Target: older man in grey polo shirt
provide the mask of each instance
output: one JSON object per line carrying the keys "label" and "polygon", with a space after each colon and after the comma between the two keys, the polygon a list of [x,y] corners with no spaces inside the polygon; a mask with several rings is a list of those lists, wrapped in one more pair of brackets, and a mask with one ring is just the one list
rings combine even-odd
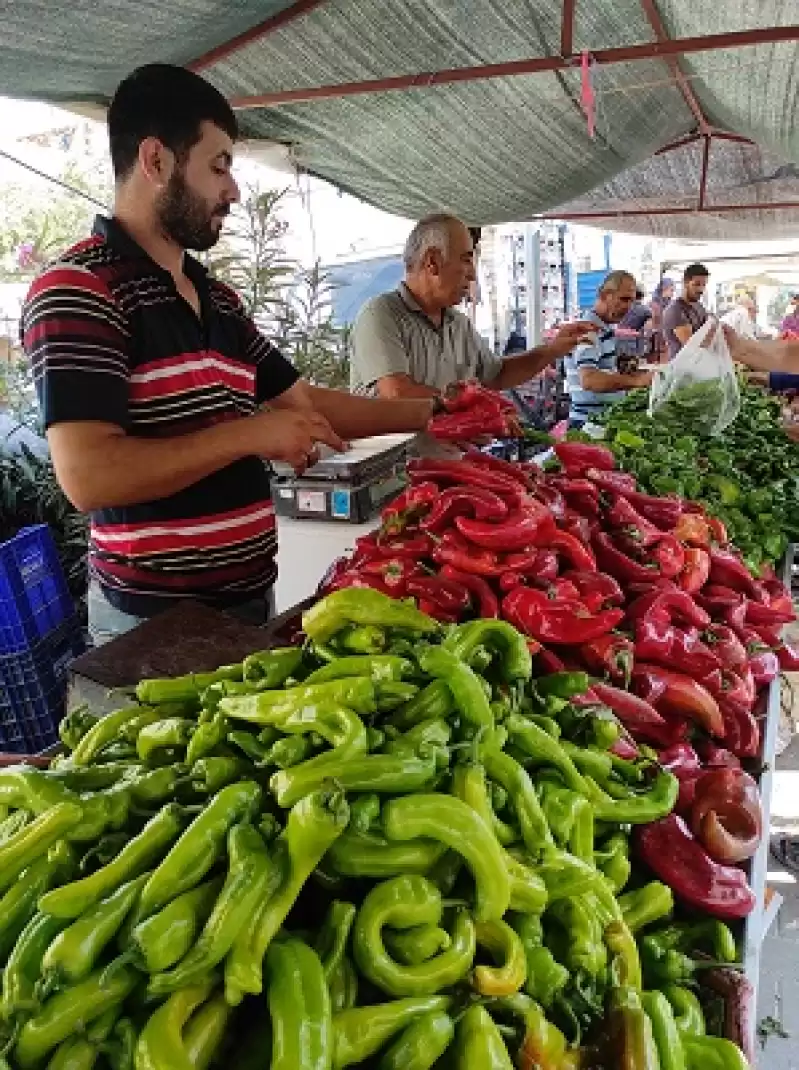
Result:
{"label": "older man in grey polo shirt", "polygon": [[562,327],[553,342],[513,357],[497,357],[477,332],[467,316],[453,308],[463,300],[476,276],[473,241],[467,226],[454,216],[441,214],[427,217],[416,224],[408,239],[404,250],[405,280],[396,291],[373,298],[363,306],[353,326],[351,385],[356,392],[373,394],[385,398],[417,398],[434,396],[453,383],[475,378],[497,391],[512,388],[532,379],[552,361],[569,353],[591,327],[586,323],[573,323]]}

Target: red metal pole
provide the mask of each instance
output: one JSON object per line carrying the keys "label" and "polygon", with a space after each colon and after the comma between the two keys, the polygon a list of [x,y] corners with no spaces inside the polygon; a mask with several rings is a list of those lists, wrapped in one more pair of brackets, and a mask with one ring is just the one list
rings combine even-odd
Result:
{"label": "red metal pole", "polygon": [[705,134],[703,138],[703,145],[701,170],[698,201],[698,210],[703,211],[705,207],[705,203],[708,177],[709,163],[711,144],[711,135]]}
{"label": "red metal pole", "polygon": [[570,57],[573,53],[573,42],[574,20],[575,8],[576,0],[563,0],[560,53],[561,57]]}
{"label": "red metal pole", "polygon": [[700,138],[700,134],[694,133],[671,142],[659,149],[653,155],[659,156],[697,142]]}
{"label": "red metal pole", "polygon": [[533,217],[535,221],[542,220],[576,221],[643,217],[650,216],[665,216],[699,214],[717,214],[731,212],[766,211],[777,210],[799,210],[799,201],[770,203],[715,205],[701,209],[694,207],[669,207],[562,213],[546,213]]}
{"label": "red metal pole", "polygon": [[[699,134],[704,134],[708,132],[709,126],[706,116],[683,71],[676,56],[668,56],[665,61],[670,69],[675,82],[689,108],[697,121]],[[657,6],[655,0],[640,0],[643,10],[658,41],[665,42],[670,39]]]}
{"label": "red metal pole", "polygon": [[[334,99],[390,91],[399,91],[438,85],[534,74],[541,72],[569,69],[576,61],[571,57],[543,56],[520,60],[472,67],[456,68],[379,79],[302,88],[231,98],[230,104],[238,110],[267,107],[325,99]],[[700,37],[672,39],[618,47],[592,52],[591,57],[596,64],[610,65],[691,53],[743,47],[760,44],[799,40],[799,26],[781,26],[728,32]]]}
{"label": "red metal pole", "polygon": [[748,145],[756,145],[756,142],[744,136],[727,131],[724,131],[713,128],[711,132],[713,138]]}
{"label": "red metal pole", "polygon": [[326,0],[297,0],[288,7],[228,41],[217,46],[186,64],[188,68],[194,71],[200,71],[224,59],[255,41],[266,36],[301,16],[309,13]]}

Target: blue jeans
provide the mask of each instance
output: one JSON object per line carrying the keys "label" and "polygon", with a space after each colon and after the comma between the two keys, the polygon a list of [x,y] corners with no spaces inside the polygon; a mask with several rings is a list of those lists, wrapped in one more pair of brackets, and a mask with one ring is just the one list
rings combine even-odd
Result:
{"label": "blue jeans", "polygon": [[[88,628],[93,645],[97,647],[133,629],[147,618],[125,612],[115,607],[108,599],[101,586],[95,579],[89,583],[87,602],[88,614]],[[245,623],[261,626],[274,614],[274,592],[271,588],[266,594],[235,606],[229,607],[224,611]]]}

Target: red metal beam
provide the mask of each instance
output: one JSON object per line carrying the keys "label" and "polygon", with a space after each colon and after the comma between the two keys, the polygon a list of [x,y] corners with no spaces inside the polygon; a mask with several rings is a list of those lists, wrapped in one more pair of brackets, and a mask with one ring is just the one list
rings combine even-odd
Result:
{"label": "red metal beam", "polygon": [[299,17],[309,13],[326,0],[296,0],[288,7],[246,31],[208,51],[184,65],[194,71],[200,71],[224,59],[255,41],[268,35]]}
{"label": "red metal beam", "polygon": [[701,172],[700,179],[698,201],[698,210],[701,211],[705,209],[705,203],[708,179],[710,151],[711,147],[711,135],[705,134],[703,140],[703,146]]}
{"label": "red metal beam", "polygon": [[[234,108],[240,110],[355,96],[366,94],[424,88],[439,85],[525,75],[571,68],[577,63],[575,57],[545,56],[480,66],[448,69],[379,79],[294,89],[248,96],[233,97],[230,102]],[[674,39],[613,48],[592,52],[592,61],[604,66],[707,51],[736,48],[760,44],[799,40],[799,26],[781,26],[728,32],[700,37]]]}
{"label": "red metal beam", "polygon": [[663,216],[701,214],[716,214],[730,212],[765,211],[786,209],[799,210],[799,201],[763,204],[746,204],[714,205],[700,209],[696,207],[668,207],[614,210],[566,213],[547,213],[535,216],[534,220],[580,221],[591,220],[629,218],[652,216]]}
{"label": "red metal beam", "polygon": [[695,143],[701,139],[699,133],[693,133],[684,137],[671,142],[656,151],[653,155],[658,156]]}
{"label": "red metal beam", "polygon": [[574,20],[576,0],[563,0],[561,33],[560,56],[567,57],[573,55],[573,44]]}
{"label": "red metal beam", "polygon": [[723,131],[713,128],[712,133],[712,137],[715,139],[728,141],[752,146],[757,144],[750,139],[741,135],[726,131]]}
{"label": "red metal beam", "polygon": [[[710,128],[706,116],[675,55],[665,56],[665,61],[671,71],[672,76],[686,103],[697,121],[699,134],[706,134]],[[640,0],[645,15],[658,41],[662,43],[670,40],[655,0]]]}

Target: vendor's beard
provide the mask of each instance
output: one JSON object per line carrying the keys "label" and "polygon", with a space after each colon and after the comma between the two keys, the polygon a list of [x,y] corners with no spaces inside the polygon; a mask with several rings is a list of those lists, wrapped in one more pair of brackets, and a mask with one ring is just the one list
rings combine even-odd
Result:
{"label": "vendor's beard", "polygon": [[211,248],[218,242],[221,232],[221,226],[215,226],[215,221],[218,216],[227,214],[230,208],[226,205],[219,205],[210,214],[206,202],[190,189],[181,172],[177,171],[171,176],[156,210],[159,224],[164,234],[182,248],[203,252]]}

